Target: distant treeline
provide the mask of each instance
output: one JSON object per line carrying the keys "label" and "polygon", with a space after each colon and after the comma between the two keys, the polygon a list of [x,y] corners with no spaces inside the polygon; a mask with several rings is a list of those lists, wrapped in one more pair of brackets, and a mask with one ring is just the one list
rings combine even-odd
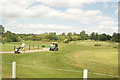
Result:
{"label": "distant treeline", "polygon": [[120,42],[120,33],[113,33],[113,35],[111,36],[107,34],[103,33],[104,34],[99,34],[94,32],[93,31],[90,35],[85,32],[84,30],[82,31],[78,34],[74,32],[72,33],[73,32],[64,33],[64,32],[60,34],[56,34],[55,32],[40,34],[31,34],[33,33],[29,34],[17,34],[13,33],[10,31],[6,31],[5,33],[4,28],[1,24],[0,26],[0,34],[1,34],[0,38],[1,42],[17,42],[25,40],[26,42],[26,40],[39,41],[47,41],[45,42],[54,41],[63,42],[67,43],[71,41],[84,40],[88,40],[103,41],[109,41]]}

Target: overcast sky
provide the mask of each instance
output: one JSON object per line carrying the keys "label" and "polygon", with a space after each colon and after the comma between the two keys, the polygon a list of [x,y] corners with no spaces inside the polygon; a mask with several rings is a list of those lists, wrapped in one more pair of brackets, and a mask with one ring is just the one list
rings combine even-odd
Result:
{"label": "overcast sky", "polygon": [[58,33],[67,32],[74,32],[78,33],[84,30],[88,33],[94,32],[111,34],[114,32],[118,32],[118,4],[117,0],[116,0],[109,2],[107,1],[109,0],[99,1],[98,3],[98,0],[66,0],[68,1],[62,0],[47,0],[49,1],[41,0],[28,0],[19,0],[21,1],[13,0],[4,0],[0,3],[1,6],[0,7],[0,15],[2,16],[2,20],[0,20],[0,24],[2,24],[5,28],[6,32],[8,30],[17,33],[34,33],[38,34],[48,32],[54,32]]}

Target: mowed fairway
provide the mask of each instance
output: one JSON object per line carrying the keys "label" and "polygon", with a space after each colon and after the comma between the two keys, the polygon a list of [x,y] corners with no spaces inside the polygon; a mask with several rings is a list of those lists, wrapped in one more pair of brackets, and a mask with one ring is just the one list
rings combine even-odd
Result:
{"label": "mowed fairway", "polygon": [[[59,51],[54,51],[56,52],[51,51],[43,52],[39,52],[23,54],[4,54],[2,55],[3,65],[2,64],[3,69],[2,77],[5,78],[11,78],[11,64],[13,61],[17,62],[17,78],[82,78],[83,76],[83,72],[81,72],[85,69],[89,69],[87,70],[89,71],[88,78],[110,78],[114,76],[115,74],[117,77],[118,71],[118,49],[114,46],[117,46],[117,43],[105,42],[99,42],[103,45],[101,46],[94,46],[94,42],[86,41],[81,41],[79,42],[72,42],[68,44],[60,43],[59,44]],[[45,45],[49,45],[51,43],[44,43]],[[11,44],[13,44],[12,42]]]}

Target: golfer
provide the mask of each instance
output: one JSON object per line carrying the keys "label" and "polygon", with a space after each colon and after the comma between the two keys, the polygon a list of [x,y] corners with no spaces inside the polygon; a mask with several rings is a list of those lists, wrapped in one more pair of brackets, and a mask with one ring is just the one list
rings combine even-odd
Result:
{"label": "golfer", "polygon": [[22,42],[21,49],[22,47],[22,53],[25,53],[25,43]]}
{"label": "golfer", "polygon": [[49,50],[52,51],[54,51],[55,47],[55,44],[53,43],[51,43],[50,48]]}

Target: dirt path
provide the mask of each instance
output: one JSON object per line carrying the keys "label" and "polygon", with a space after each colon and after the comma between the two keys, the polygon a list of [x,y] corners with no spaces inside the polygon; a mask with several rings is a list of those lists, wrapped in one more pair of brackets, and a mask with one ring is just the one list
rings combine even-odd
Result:
{"label": "dirt path", "polygon": [[[25,51],[25,53],[36,52],[45,51],[49,51],[49,48],[44,48],[41,50],[31,50]],[[2,51],[4,52],[0,52],[0,54],[7,53],[14,53],[14,51]],[[21,52],[21,51],[20,50],[20,52]]]}

